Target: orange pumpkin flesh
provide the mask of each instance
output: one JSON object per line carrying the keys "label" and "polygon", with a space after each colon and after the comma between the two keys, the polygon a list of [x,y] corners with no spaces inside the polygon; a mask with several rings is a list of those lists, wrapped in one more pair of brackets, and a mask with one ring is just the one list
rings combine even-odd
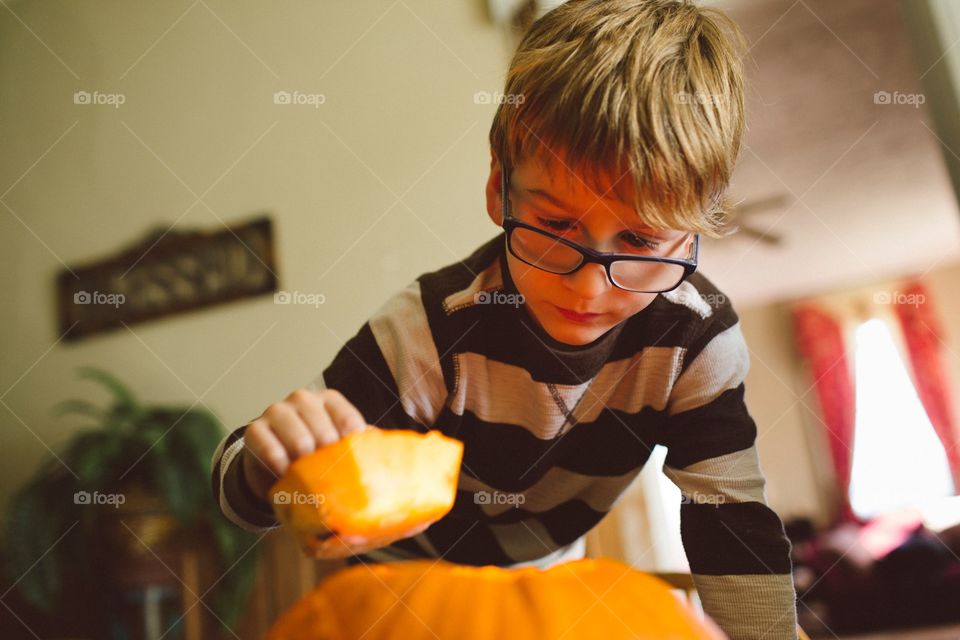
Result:
{"label": "orange pumpkin flesh", "polygon": [[452,509],[463,450],[462,442],[433,431],[424,434],[407,430],[388,430],[369,427],[293,461],[286,474],[269,491],[271,503],[278,520],[295,535],[306,553],[329,557],[350,555],[351,549],[343,541],[361,541],[368,544],[385,543],[408,535],[439,519]]}
{"label": "orange pumpkin flesh", "polygon": [[367,640],[457,640],[521,638],[526,640],[637,639],[715,639],[725,637],[701,619],[660,580],[609,559],[585,559],[562,564],[543,570],[532,567],[513,569],[461,566],[442,561],[420,560],[371,565],[356,565],[335,573],[286,611],[269,630],[265,640],[344,640],[360,638]]}

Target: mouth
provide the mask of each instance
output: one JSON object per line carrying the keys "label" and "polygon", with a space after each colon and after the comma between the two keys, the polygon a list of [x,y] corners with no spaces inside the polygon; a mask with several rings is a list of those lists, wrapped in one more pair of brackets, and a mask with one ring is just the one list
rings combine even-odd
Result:
{"label": "mouth", "polygon": [[600,317],[605,314],[599,313],[579,313],[575,311],[554,305],[555,307],[562,316],[568,320],[580,323],[588,323]]}

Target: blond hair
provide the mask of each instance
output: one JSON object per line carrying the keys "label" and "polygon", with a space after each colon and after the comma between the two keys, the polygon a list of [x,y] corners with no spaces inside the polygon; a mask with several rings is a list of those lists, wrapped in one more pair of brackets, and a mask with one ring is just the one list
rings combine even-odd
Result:
{"label": "blond hair", "polygon": [[633,182],[621,178],[613,189],[622,198],[632,192],[637,212],[647,224],[658,228],[697,231],[719,238],[723,232],[729,205],[724,194],[740,151],[744,117],[742,63],[745,40],[734,22],[719,10],[699,7],[688,0],[569,0],[535,21],[526,32],[510,64],[503,95],[517,98],[500,102],[489,135],[491,149],[509,170],[530,154],[563,152],[567,166],[592,178],[605,171],[616,179],[632,174]]}

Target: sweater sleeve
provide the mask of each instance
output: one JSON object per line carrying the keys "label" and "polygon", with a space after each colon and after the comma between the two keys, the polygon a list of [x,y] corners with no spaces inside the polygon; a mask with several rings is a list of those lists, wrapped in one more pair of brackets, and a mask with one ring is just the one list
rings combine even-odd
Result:
{"label": "sweater sleeve", "polygon": [[749,365],[749,354],[735,314],[728,305],[705,323],[707,328],[691,344],[669,401],[663,441],[669,448],[663,472],[682,490],[681,538],[704,609],[732,640],[748,640],[797,638],[796,596],[791,575],[790,545],[778,515],[767,506],[764,489],[765,481],[758,459],[756,443],[757,428],[744,403],[744,381]]}
{"label": "sweater sleeve", "polygon": [[243,435],[246,429],[245,425],[234,430],[221,441],[212,458],[212,491],[224,516],[239,527],[251,532],[262,532],[279,525],[268,502],[256,496],[247,483],[243,471],[240,455],[243,449]]}
{"label": "sweater sleeve", "polygon": [[[326,369],[307,388],[313,390],[328,388],[340,391],[360,412],[368,423],[381,428],[426,430],[433,424],[447,395],[435,345],[421,298],[419,282],[415,281],[392,297],[346,342]],[[253,494],[246,482],[240,462],[245,426],[241,426],[225,437],[212,457],[212,491],[225,516],[240,527],[253,532],[259,532],[278,525],[269,504]]]}

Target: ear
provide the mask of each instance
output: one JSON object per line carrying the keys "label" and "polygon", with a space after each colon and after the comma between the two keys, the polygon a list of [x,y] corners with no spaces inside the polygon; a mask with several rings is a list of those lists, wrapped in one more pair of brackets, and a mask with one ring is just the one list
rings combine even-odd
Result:
{"label": "ear", "polygon": [[494,151],[491,148],[491,159],[490,170],[485,190],[486,196],[486,203],[488,215],[495,225],[502,226],[502,210],[501,165]]}

